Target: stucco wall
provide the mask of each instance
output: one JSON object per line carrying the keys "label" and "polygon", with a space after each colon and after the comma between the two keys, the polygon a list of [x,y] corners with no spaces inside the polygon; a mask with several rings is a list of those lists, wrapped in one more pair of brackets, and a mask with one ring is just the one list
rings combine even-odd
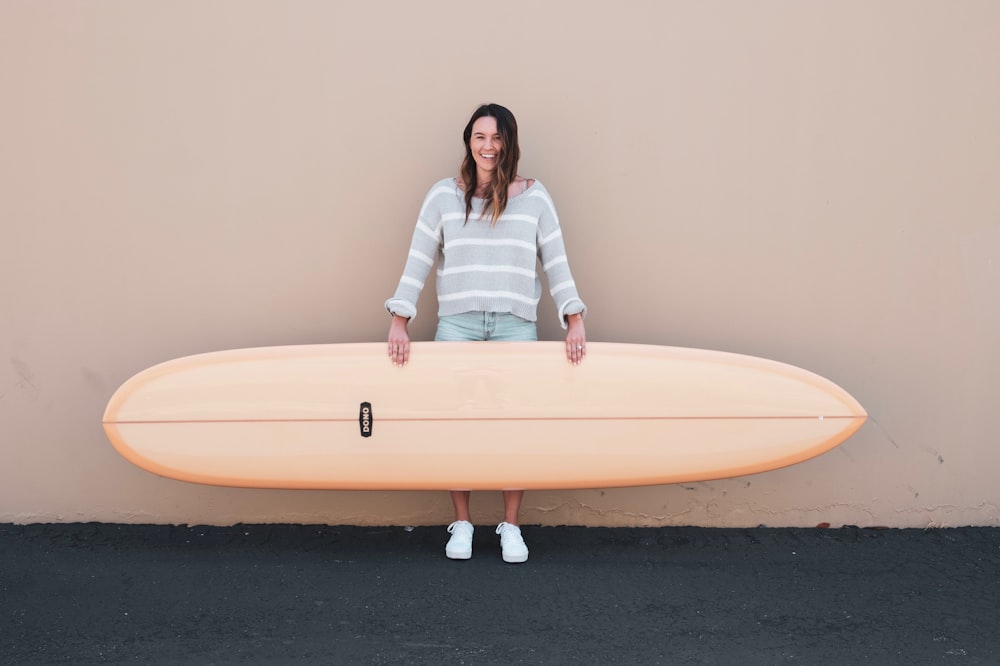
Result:
{"label": "stucco wall", "polygon": [[[202,351],[262,345],[383,340],[389,323],[381,306],[399,277],[417,208],[429,184],[457,169],[463,124],[478,102],[509,105],[521,123],[524,175],[544,180],[560,210],[574,271],[590,310],[589,339],[713,348],[773,358],[808,368],[844,386],[869,410],[871,420],[854,438],[824,456],[780,471],[717,482],[643,488],[528,493],[523,518],[527,523],[609,525],[1000,525],[1000,450],[992,416],[1000,399],[1000,273],[1000,3],[984,1],[544,2],[175,2],[6,0],[0,3],[0,439],[0,521],[102,521],[176,523],[291,522],[430,524],[451,520],[445,493],[303,492],[215,488],[165,480],[131,466],[108,445],[99,424],[104,405],[120,382],[155,362]],[[434,294],[426,294],[412,332],[417,339],[432,336]],[[482,522],[500,518],[498,496],[480,493],[472,503]],[[545,303],[540,330],[545,339],[560,335],[550,303]]]}

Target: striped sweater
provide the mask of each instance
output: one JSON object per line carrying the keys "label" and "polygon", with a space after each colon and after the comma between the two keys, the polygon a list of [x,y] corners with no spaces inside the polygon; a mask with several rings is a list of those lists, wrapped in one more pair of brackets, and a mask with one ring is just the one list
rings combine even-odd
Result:
{"label": "striped sweater", "polygon": [[485,200],[474,198],[473,209],[466,224],[464,194],[452,177],[438,182],[429,191],[420,210],[405,267],[394,296],[386,301],[385,307],[390,313],[410,318],[416,317],[416,304],[430,270],[437,264],[436,280],[439,317],[473,311],[510,313],[530,321],[537,321],[537,308],[542,290],[537,268],[539,258],[564,328],[566,315],[585,312],[585,305],[579,297],[568,263],[559,222],[552,200],[543,185],[537,180],[522,193],[509,199],[506,209],[494,226],[490,215],[480,218]]}

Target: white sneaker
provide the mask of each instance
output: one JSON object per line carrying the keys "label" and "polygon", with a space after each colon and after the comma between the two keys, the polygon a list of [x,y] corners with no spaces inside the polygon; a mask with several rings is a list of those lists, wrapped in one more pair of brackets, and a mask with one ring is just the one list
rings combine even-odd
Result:
{"label": "white sneaker", "polygon": [[470,559],[472,555],[472,543],[474,528],[472,524],[468,521],[461,520],[451,523],[446,530],[452,535],[446,546],[446,556],[450,559],[454,559],[461,560]]}
{"label": "white sneaker", "polygon": [[527,560],[529,551],[524,541],[519,527],[506,522],[502,522],[497,526],[496,533],[500,535],[500,541],[503,560],[508,563],[521,563]]}

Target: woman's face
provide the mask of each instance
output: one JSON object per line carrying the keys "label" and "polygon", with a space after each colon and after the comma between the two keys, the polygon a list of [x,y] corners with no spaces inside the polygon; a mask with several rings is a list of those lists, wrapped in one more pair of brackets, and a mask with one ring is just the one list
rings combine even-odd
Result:
{"label": "woman's face", "polygon": [[495,117],[484,116],[479,118],[474,122],[469,143],[469,147],[481,176],[486,176],[491,179],[499,159],[502,147]]}

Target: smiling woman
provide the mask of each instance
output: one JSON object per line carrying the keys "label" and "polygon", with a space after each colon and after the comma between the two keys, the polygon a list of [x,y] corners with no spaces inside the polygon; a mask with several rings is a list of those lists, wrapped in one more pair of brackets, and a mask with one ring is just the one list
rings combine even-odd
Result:
{"label": "smiling woman", "polygon": [[517,167],[520,156],[516,119],[508,109],[496,104],[484,104],[476,110],[466,127],[463,136],[466,152],[461,168],[461,185],[465,191],[466,222],[473,209],[473,199],[477,197],[487,200],[482,214],[490,213],[495,225],[506,206],[508,198],[512,193],[521,193],[527,186],[527,181],[517,176]]}
{"label": "smiling woman", "polygon": [[[435,341],[537,341],[536,318],[542,289],[537,267],[540,258],[562,326],[567,330],[565,352],[568,361],[577,366],[586,354],[583,318],[586,309],[569,268],[559,220],[549,194],[540,182],[517,175],[520,153],[516,120],[509,110],[497,104],[483,104],[474,111],[463,132],[465,154],[458,177],[444,179],[432,186],[420,210],[404,270],[395,293],[384,305],[392,316],[388,340],[388,355],[396,366],[406,366],[410,355],[409,320],[416,316],[416,304],[430,270],[436,266],[439,322]],[[503,492],[505,519],[498,527],[504,561],[524,562],[529,554],[520,534],[517,520],[524,491],[512,490]],[[472,526],[469,513],[469,491],[451,491],[456,520],[448,527],[452,536],[445,550],[448,558],[467,559],[472,555]]]}

